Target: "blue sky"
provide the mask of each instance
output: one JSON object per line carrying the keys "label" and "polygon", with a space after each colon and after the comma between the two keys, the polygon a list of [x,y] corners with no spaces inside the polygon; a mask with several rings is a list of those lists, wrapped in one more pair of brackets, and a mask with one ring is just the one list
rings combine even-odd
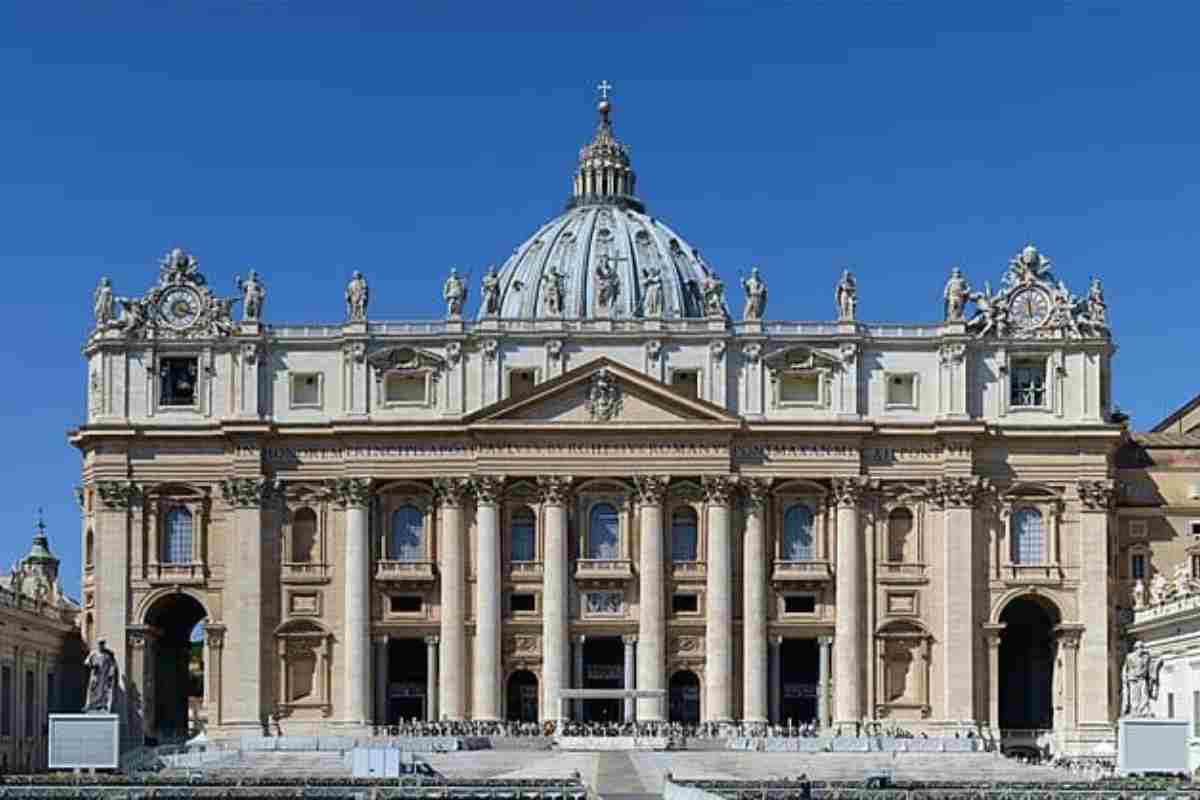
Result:
{"label": "blue sky", "polygon": [[1197,7],[1186,4],[920,3],[735,4],[663,3],[312,3],[262,0],[244,3],[9,3],[0,8],[0,258],[7,289],[0,297],[10,333],[0,357],[0,405],[9,439],[0,491],[0,564],[24,554],[41,504],[70,589],[78,586],[78,514],[70,497],[81,463],[64,434],[83,418],[86,375],[79,351],[90,323],[90,294],[100,274],[111,275],[119,294],[138,294],[156,278],[158,257],[177,243],[196,253],[211,284],[230,292],[233,275],[255,267],[268,285],[268,320],[333,321],[342,318],[341,290],[351,269],[362,269],[371,280],[373,318],[436,316],[440,283],[450,266],[476,270],[498,261],[563,207],[577,150],[593,133],[595,83],[614,83],[616,133],[630,145],[647,209],[681,232],[732,285],[739,269],[759,264],[771,286],[770,318],[829,319],[833,284],[844,266],[857,273],[863,319],[934,321],[948,268],[958,262],[975,283],[999,278],[1009,257],[1029,238],[1054,260],[1059,276],[1081,294],[1090,275],[1103,276],[1116,338],[1114,397],[1145,428],[1200,390],[1194,351],[1200,161],[1197,157]]}

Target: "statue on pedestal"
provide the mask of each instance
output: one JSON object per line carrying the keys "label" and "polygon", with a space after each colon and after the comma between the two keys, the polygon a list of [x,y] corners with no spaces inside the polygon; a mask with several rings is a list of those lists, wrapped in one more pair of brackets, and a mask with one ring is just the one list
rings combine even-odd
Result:
{"label": "statue on pedestal", "polygon": [[84,666],[89,670],[89,676],[85,704],[82,710],[85,713],[111,713],[118,679],[118,668],[115,656],[106,646],[106,640],[100,640],[84,662]]}
{"label": "statue on pedestal", "polygon": [[369,300],[369,288],[365,279],[359,271],[354,271],[345,291],[345,297],[347,305],[347,314],[349,321],[358,322],[366,321],[367,311]]}
{"label": "statue on pedestal", "polygon": [[250,322],[260,321],[265,297],[265,288],[259,280],[255,270],[250,270],[247,280],[243,281],[240,276],[235,276],[235,284],[243,296],[243,320]]}
{"label": "statue on pedestal", "polygon": [[705,314],[710,318],[724,319],[726,315],[724,304],[724,283],[712,273],[707,273],[701,285],[701,293],[703,298]]}
{"label": "statue on pedestal", "polygon": [[620,278],[613,264],[617,260],[608,254],[603,254],[598,257],[594,271],[596,288],[596,303],[598,315],[605,316],[612,312],[619,296],[620,284]]}
{"label": "statue on pedestal", "polygon": [[970,295],[970,288],[960,269],[955,266],[944,288],[945,322],[963,322],[965,307]]}
{"label": "statue on pedestal", "polygon": [[650,266],[642,269],[643,310],[643,317],[661,317],[663,313],[663,297],[661,271],[658,266]]}
{"label": "statue on pedestal", "polygon": [[760,276],[758,268],[752,268],[750,276],[742,280],[742,286],[746,295],[743,313],[743,321],[759,321],[763,318],[767,297],[767,288]]}
{"label": "statue on pedestal", "polygon": [[835,300],[838,310],[838,322],[847,322],[854,321],[856,317],[857,299],[857,291],[856,282],[850,271],[844,270],[835,290]]}
{"label": "statue on pedestal", "polygon": [[97,329],[103,329],[113,322],[114,298],[110,278],[102,277],[94,293],[94,315]]}
{"label": "statue on pedestal", "polygon": [[1143,642],[1137,642],[1127,655],[1122,667],[1122,716],[1138,718],[1152,717],[1151,701],[1157,698],[1162,659],[1153,657]]}
{"label": "statue on pedestal", "polygon": [[443,298],[447,305],[447,317],[453,319],[461,318],[467,294],[466,284],[458,274],[457,269],[452,268],[449,276],[443,286]]}
{"label": "statue on pedestal", "polygon": [[556,266],[551,265],[542,276],[542,281],[544,285],[542,289],[542,309],[545,316],[557,317],[563,315],[563,275]]}
{"label": "statue on pedestal", "polygon": [[500,293],[499,278],[494,265],[490,265],[481,282],[481,292],[484,315],[491,316],[499,315],[500,307]]}

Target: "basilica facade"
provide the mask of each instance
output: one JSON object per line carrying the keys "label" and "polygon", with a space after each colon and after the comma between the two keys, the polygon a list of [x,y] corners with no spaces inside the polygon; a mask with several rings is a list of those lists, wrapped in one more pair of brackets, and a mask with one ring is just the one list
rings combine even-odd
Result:
{"label": "basilica facade", "polygon": [[[94,292],[96,327],[86,344],[88,419],[69,436],[83,456],[84,636],[107,641],[123,666],[122,709],[128,735],[166,737],[186,726],[186,657],[192,630],[202,626],[205,658],[202,704],[210,736],[271,732],[363,731],[401,719],[812,721],[835,728],[871,717],[930,732],[1048,730],[1064,752],[1111,741],[1116,689],[1112,599],[1113,458],[1124,432],[1110,417],[1112,343],[1099,281],[1077,298],[1033,245],[1022,247],[979,291],[957,269],[931,290],[930,323],[879,324],[860,320],[854,276],[831,274],[830,320],[798,323],[768,301],[767,274],[747,274],[735,309],[715,268],[639,200],[629,150],[615,138],[609,100],[601,101],[595,137],[582,148],[567,207],[483,276],[477,303],[457,271],[444,282],[445,319],[389,322],[371,317],[369,275],[348,276],[344,324],[291,325],[268,314],[266,278],[252,273],[223,297],[187,252],[172,250],[144,293],[122,297],[106,278]],[[634,688],[662,693],[630,700],[562,701],[569,688]]]}

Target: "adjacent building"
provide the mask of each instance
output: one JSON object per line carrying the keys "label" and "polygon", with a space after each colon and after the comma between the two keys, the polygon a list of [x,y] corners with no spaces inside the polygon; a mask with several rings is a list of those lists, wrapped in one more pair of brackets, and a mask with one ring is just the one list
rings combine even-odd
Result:
{"label": "adjacent building", "polygon": [[[979,289],[954,269],[922,323],[861,322],[854,276],[830,276],[830,320],[790,322],[756,270],[740,281],[745,303],[732,311],[717,270],[637,197],[630,153],[615,137],[609,100],[601,101],[595,137],[581,150],[566,210],[540,227],[482,279],[477,312],[468,316],[465,278],[452,271],[444,286],[445,319],[394,322],[371,318],[369,276],[349,276],[344,324],[291,324],[268,315],[265,280],[253,274],[224,298],[186,251],[171,251],[143,294],[119,298],[106,278],[95,292],[96,329],[85,345],[88,417],[69,437],[83,455],[84,635],[106,639],[124,667],[127,731],[164,738],[186,733],[189,642],[198,625],[204,639],[203,705],[210,735],[273,731],[365,730],[403,718],[470,719],[816,720],[831,726],[876,717],[928,732],[1051,730],[1060,749],[1078,753],[1112,741],[1115,710],[1114,461],[1124,430],[1110,418],[1112,344],[1100,282],[1075,297],[1035,246],[1024,246]],[[663,689],[665,700],[560,702],[569,687]]]}

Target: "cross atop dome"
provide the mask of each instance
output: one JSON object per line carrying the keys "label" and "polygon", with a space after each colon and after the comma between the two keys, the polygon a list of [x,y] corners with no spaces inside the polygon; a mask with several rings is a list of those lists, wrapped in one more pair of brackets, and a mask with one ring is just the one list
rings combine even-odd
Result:
{"label": "cross atop dome", "polygon": [[635,175],[631,167],[628,147],[618,141],[613,133],[610,115],[613,106],[608,94],[614,87],[606,80],[602,80],[596,87],[601,96],[597,106],[600,117],[594,139],[580,150],[578,169],[574,177],[572,197],[567,207],[596,204],[609,204],[640,209],[642,204],[634,197]]}
{"label": "cross atop dome", "polygon": [[596,88],[601,92],[601,101],[607,101],[608,97],[608,92],[614,87],[606,80],[602,80],[600,84],[598,84]]}

